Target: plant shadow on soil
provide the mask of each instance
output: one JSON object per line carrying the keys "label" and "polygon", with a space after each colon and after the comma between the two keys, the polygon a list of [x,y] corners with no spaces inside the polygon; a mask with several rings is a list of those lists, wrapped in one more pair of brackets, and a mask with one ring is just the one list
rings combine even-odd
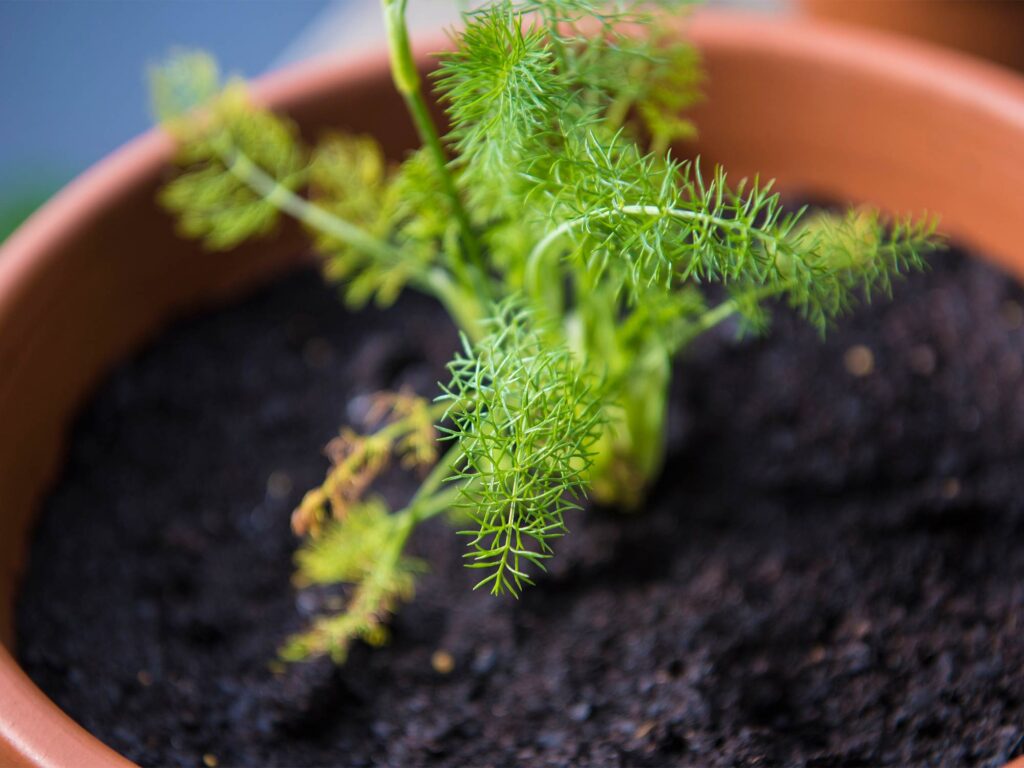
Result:
{"label": "plant shadow on soil", "polygon": [[[348,313],[313,271],[297,274],[234,306],[179,324],[111,376],[79,419],[62,479],[42,511],[17,612],[19,659],[36,683],[75,719],[118,751],[145,765],[198,765],[211,754],[223,765],[694,765],[999,765],[1022,747],[1024,686],[1024,290],[992,269],[955,251],[932,258],[932,269],[897,286],[895,302],[878,302],[843,320],[825,341],[783,309],[768,339],[737,341],[728,327],[696,344],[679,368],[673,392],[668,466],[641,515],[595,510],[573,516],[550,572],[518,602],[472,592],[473,574],[460,567],[463,543],[440,521],[417,533],[413,547],[433,568],[393,624],[393,642],[381,649],[356,648],[343,669],[322,661],[271,670],[277,644],[339,594],[334,590],[293,591],[288,584],[295,541],[287,529],[290,509],[324,474],[320,447],[358,410],[359,395],[404,386],[432,395],[457,337],[440,310],[425,299],[404,298],[393,311]],[[394,503],[410,491],[410,480],[392,474],[381,489]],[[455,668],[443,674],[430,661],[439,648],[451,655]]]}

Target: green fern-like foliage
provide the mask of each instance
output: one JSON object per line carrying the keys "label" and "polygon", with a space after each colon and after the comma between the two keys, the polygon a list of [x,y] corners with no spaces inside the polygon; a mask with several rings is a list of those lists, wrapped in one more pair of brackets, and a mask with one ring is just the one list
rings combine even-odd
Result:
{"label": "green fern-like foliage", "polygon": [[[322,485],[310,491],[292,517],[296,532],[308,538],[297,559],[299,584],[346,583],[342,607],[326,613],[282,649],[288,660],[326,653],[342,661],[353,641],[382,642],[388,616],[411,596],[420,564],[403,554],[411,534],[422,521],[448,512],[467,541],[466,564],[480,571],[479,587],[515,596],[541,576],[565,529],[565,513],[586,499],[636,508],[662,464],[668,391],[675,359],[695,337],[732,318],[749,333],[767,330],[772,300],[788,304],[822,332],[860,299],[888,293],[897,277],[922,265],[925,252],[936,244],[935,221],[885,218],[867,208],[836,216],[785,210],[769,182],[728,179],[724,170],[677,158],[670,147],[697,131],[684,110],[702,95],[698,55],[684,42],[660,32],[660,14],[686,12],[681,3],[585,0],[498,0],[465,15],[431,81],[448,116],[447,133],[434,124],[408,42],[404,0],[382,0],[395,84],[422,139],[422,148],[394,164],[370,137],[339,134],[307,148],[289,121],[252,105],[238,82],[221,85],[215,64],[201,54],[180,56],[153,76],[156,111],[178,140],[180,172],[160,194],[183,232],[217,251],[271,231],[282,214],[306,226],[329,279],[341,285],[349,302],[390,304],[407,287],[433,295],[448,311],[465,338],[434,404],[404,393],[380,396],[363,433],[347,428],[328,448],[333,463]],[[419,490],[394,512],[366,496],[393,457],[425,474]]]}
{"label": "green fern-like foliage", "polygon": [[541,568],[552,553],[550,542],[565,532],[564,513],[576,507],[603,415],[599,394],[566,347],[546,337],[528,312],[509,303],[498,308],[493,319],[486,324],[492,331],[475,345],[469,345],[449,363],[452,378],[441,400],[452,403],[453,427],[445,431],[458,442],[463,456],[452,479],[463,480],[461,504],[473,526],[460,532],[470,539],[469,567],[488,572],[477,586],[489,585],[493,594],[516,593],[532,582],[525,565]]}
{"label": "green fern-like foliage", "polygon": [[[160,198],[162,204],[177,215],[182,234],[202,240],[210,249],[225,251],[248,239],[272,232],[279,216],[279,207],[261,190],[243,180],[234,168],[244,166],[252,175],[262,174],[269,183],[293,190],[303,185],[306,159],[297,139],[297,130],[288,120],[252,106],[240,81],[221,89],[215,63],[204,54],[186,54],[153,75],[154,110],[181,139],[177,161],[185,170],[163,188]],[[185,120],[188,110],[204,105],[210,112],[201,119]]]}
{"label": "green fern-like foliage", "polygon": [[472,18],[463,32],[457,49],[441,62],[437,78],[439,90],[448,105],[453,126],[447,138],[457,154],[455,162],[460,171],[458,179],[472,209],[485,219],[509,215],[521,202],[527,181],[520,172],[530,152],[542,149],[549,139],[544,133],[550,117],[564,107],[565,90],[556,67],[554,54],[543,29],[527,27],[509,5],[494,5]]}
{"label": "green fern-like foliage", "polygon": [[422,571],[424,566],[420,561],[402,555],[400,528],[406,521],[391,514],[381,500],[369,499],[350,509],[343,519],[332,521],[319,536],[308,540],[297,556],[299,586],[347,583],[352,591],[345,612],[318,619],[312,628],[290,639],[281,652],[284,659],[299,660],[313,655],[328,654],[340,663],[345,659],[351,642],[358,639],[377,646],[387,639],[386,621],[389,615],[399,604],[412,598],[416,574]]}

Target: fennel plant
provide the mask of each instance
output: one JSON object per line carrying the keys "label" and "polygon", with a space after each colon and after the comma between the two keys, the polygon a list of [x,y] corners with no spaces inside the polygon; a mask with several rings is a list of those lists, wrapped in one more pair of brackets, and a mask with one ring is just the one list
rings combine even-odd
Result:
{"label": "fennel plant", "polygon": [[[179,140],[181,172],[160,192],[163,204],[177,215],[182,232],[218,251],[270,232],[283,214],[307,227],[329,278],[343,284],[349,302],[391,304],[407,286],[437,298],[458,326],[464,342],[435,401],[400,392],[376,396],[370,431],[345,430],[328,448],[333,464],[322,485],[309,492],[293,515],[293,528],[308,539],[296,557],[302,583],[350,583],[343,610],[322,616],[281,650],[287,660],[327,653],[340,662],[355,638],[376,644],[385,638],[387,616],[411,596],[422,564],[405,554],[410,534],[423,520],[452,512],[467,543],[466,565],[480,571],[479,587],[516,596],[544,567],[565,527],[564,514],[587,498],[635,509],[663,463],[667,400],[673,361],[695,337],[733,317],[750,333],[767,329],[769,300],[783,301],[821,330],[862,296],[888,292],[893,278],[917,266],[935,239],[933,221],[887,220],[865,209],[838,216],[784,211],[770,185],[753,180],[729,186],[725,172],[674,157],[670,146],[695,131],[682,112],[699,95],[700,65],[690,46],[656,33],[658,7],[633,0],[501,0],[467,13],[433,76],[433,88],[448,112],[445,133],[433,121],[404,23],[407,0],[382,0],[395,86],[404,99],[423,146],[393,165],[369,136],[336,135],[309,149],[288,120],[252,105],[240,83],[221,84],[215,63],[203,54],[180,55],[153,75],[157,113]],[[418,490],[402,509],[390,510],[367,491],[392,459],[426,472]]]}

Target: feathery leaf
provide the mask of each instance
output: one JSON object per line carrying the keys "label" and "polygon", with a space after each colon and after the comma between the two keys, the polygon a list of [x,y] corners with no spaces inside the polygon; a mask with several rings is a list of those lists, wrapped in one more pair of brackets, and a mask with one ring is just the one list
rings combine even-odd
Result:
{"label": "feathery leaf", "polygon": [[494,594],[509,592],[516,596],[525,584],[532,583],[527,564],[543,569],[543,560],[551,556],[551,541],[565,532],[564,512],[576,506],[602,418],[600,392],[573,360],[569,351],[545,338],[541,324],[512,299],[497,309],[486,337],[449,363],[452,378],[442,399],[455,404],[450,414],[455,428],[446,431],[458,441],[465,458],[456,477],[464,480],[463,506],[475,527],[459,532],[470,538],[469,567],[490,571],[477,586],[488,585]]}

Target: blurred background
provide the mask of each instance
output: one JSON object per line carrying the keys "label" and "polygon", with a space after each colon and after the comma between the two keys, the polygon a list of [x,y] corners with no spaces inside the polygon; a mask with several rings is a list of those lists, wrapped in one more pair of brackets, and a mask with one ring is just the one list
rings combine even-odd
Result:
{"label": "blurred background", "polygon": [[78,173],[150,125],[146,88],[146,68],[175,46],[206,48],[217,54],[227,70],[253,76],[265,70],[332,5],[331,0],[209,0],[204,2],[181,0],[0,0],[0,105],[0,240],[26,212]]}
{"label": "blurred background", "polygon": [[[333,50],[351,51],[378,45],[382,37],[377,0],[0,0],[0,241],[43,200],[84,169],[150,126],[146,81],[146,69],[176,47],[205,49],[215,54],[227,72],[250,77],[303,58]],[[766,13],[786,13],[798,8],[840,20],[918,36],[980,54],[1012,66],[1024,66],[1024,0],[705,0],[704,4],[738,6]],[[460,0],[410,0],[410,23],[414,30],[439,27],[455,21]]]}
{"label": "blurred background", "polygon": [[[0,0],[0,241],[41,202],[84,169],[151,125],[146,84],[146,69],[176,47],[201,48],[215,54],[227,72],[251,77],[296,60],[330,50],[352,50],[376,45],[382,35],[377,0]],[[455,20],[459,0],[411,0],[410,16],[414,28],[438,27]],[[772,0],[731,0],[731,4],[755,5],[771,11],[782,3]]]}

